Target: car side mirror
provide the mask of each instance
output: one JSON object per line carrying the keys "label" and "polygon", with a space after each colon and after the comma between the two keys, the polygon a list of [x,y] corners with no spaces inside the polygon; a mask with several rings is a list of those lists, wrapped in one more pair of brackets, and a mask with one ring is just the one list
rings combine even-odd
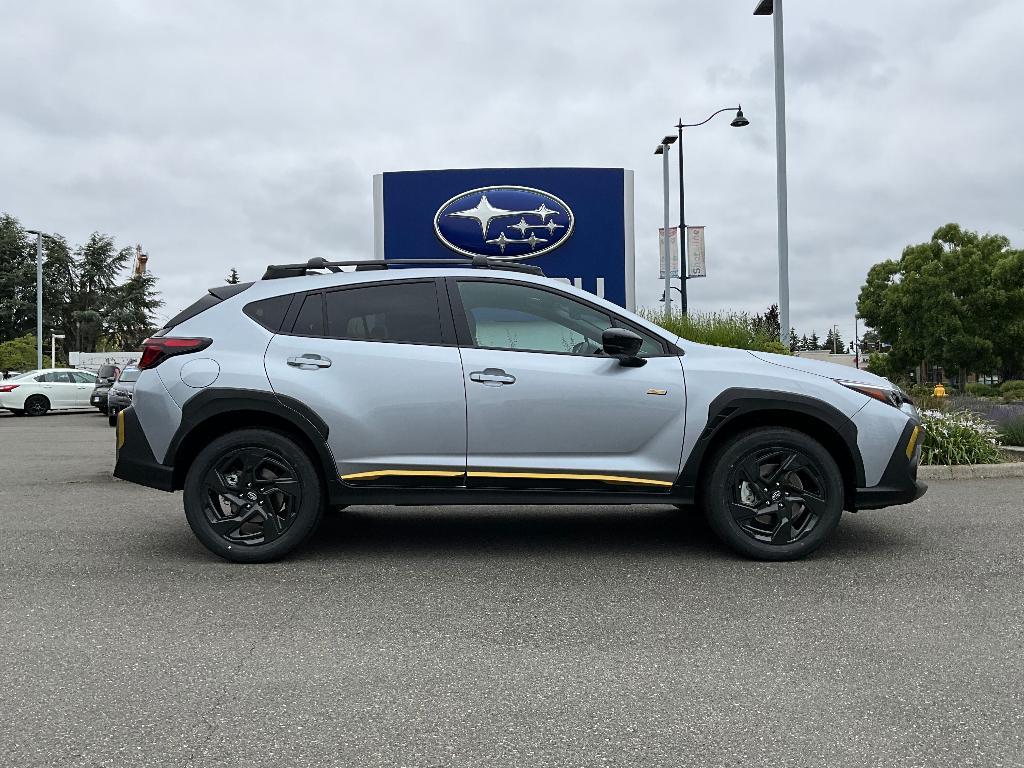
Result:
{"label": "car side mirror", "polygon": [[628,367],[640,367],[646,364],[646,359],[637,356],[643,341],[639,335],[627,329],[613,327],[605,330],[602,335],[602,348],[604,353],[619,360],[620,365]]}

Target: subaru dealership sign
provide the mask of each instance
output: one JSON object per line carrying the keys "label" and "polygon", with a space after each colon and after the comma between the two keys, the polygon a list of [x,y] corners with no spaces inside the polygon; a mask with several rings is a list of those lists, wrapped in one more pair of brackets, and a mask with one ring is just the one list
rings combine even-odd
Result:
{"label": "subaru dealership sign", "polygon": [[392,172],[374,176],[375,232],[375,257],[385,259],[434,259],[483,255],[494,259],[527,262],[541,267],[548,276],[559,278],[629,308],[634,308],[633,178],[630,170],[594,168],[522,168]]}

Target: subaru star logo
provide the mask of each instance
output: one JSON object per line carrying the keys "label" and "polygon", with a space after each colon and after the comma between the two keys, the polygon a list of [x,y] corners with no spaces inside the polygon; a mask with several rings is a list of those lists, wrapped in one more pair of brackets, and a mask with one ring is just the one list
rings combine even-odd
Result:
{"label": "subaru star logo", "polygon": [[574,229],[574,216],[568,205],[558,197],[538,189],[519,186],[491,186],[468,191],[452,197],[438,209],[434,221],[435,234],[448,248],[467,256],[481,255],[497,259],[518,260],[536,257],[552,251],[568,239]]}

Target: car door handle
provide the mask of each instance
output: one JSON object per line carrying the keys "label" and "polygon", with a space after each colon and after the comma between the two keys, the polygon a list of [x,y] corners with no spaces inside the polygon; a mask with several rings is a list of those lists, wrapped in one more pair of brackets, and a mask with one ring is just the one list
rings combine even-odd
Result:
{"label": "car door handle", "polygon": [[483,371],[471,372],[470,379],[475,382],[482,383],[487,386],[498,386],[514,384],[516,380],[515,376],[508,374],[503,369],[488,368]]}
{"label": "car door handle", "polygon": [[318,368],[327,368],[331,366],[333,362],[329,359],[315,354],[304,354],[301,356],[287,358],[287,365],[307,370],[312,370]]}

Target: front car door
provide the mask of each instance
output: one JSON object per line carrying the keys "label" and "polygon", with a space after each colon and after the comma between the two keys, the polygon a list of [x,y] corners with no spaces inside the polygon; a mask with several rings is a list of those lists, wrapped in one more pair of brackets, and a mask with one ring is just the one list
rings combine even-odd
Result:
{"label": "front car door", "polygon": [[265,354],[266,369],[273,389],[310,407],[329,427],[328,441],[342,479],[351,485],[392,486],[457,486],[464,482],[466,446],[465,401],[461,363],[444,286],[433,278],[359,284],[296,295],[283,327],[289,330],[273,337]]}
{"label": "front car door", "polygon": [[679,475],[685,418],[685,390],[680,356],[666,343],[633,326],[645,339],[641,352],[647,363],[641,367],[626,367],[601,352],[601,332],[614,325],[630,326],[604,309],[552,288],[496,278],[449,278],[448,284],[461,344],[467,402],[468,483],[469,487],[594,489],[667,492]]}

